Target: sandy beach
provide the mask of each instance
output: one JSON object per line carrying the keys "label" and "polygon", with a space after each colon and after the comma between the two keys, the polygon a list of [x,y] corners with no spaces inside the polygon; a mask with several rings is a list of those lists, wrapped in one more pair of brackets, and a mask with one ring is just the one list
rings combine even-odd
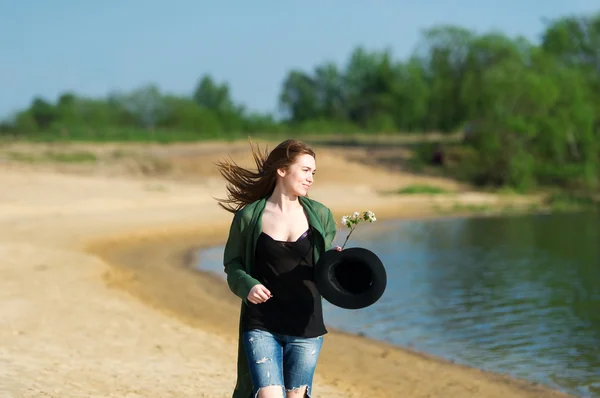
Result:
{"label": "sandy beach", "polygon": [[[165,146],[76,146],[68,149],[94,151],[99,159],[93,164],[24,163],[0,157],[0,343],[0,397],[230,397],[235,381],[236,341],[239,301],[219,278],[189,269],[190,249],[224,243],[232,216],[218,207],[213,197],[224,195],[224,185],[211,162],[230,154],[242,164],[250,164],[246,142],[230,144],[213,143]],[[317,369],[313,397],[555,397],[568,396],[529,382],[461,366],[420,353],[329,329]],[[356,148],[349,158],[340,150],[316,148],[318,174],[310,196],[330,206],[337,217],[355,210],[373,210],[379,219],[439,216],[439,209],[473,205],[496,206],[508,199],[489,194],[475,192],[456,183],[349,160],[370,155]],[[389,195],[381,192],[416,183],[430,183],[458,192],[451,195]],[[47,147],[16,144],[3,151],[46,151]],[[513,205],[527,206],[531,198],[510,199]]]}

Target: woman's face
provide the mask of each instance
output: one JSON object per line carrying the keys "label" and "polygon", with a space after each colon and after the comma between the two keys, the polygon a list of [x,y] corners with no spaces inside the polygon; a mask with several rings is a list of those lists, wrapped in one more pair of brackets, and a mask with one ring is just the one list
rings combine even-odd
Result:
{"label": "woman's face", "polygon": [[310,187],[314,180],[314,176],[316,169],[316,165],[315,158],[308,154],[304,154],[297,157],[294,163],[290,166],[288,170],[280,169],[279,168],[278,173],[281,178],[281,182],[285,191],[296,196],[306,196]]}

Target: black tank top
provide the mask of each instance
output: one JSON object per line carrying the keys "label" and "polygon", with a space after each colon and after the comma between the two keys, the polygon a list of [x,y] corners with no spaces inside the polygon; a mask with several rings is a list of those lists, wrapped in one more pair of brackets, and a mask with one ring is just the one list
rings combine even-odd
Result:
{"label": "black tank top", "polygon": [[242,320],[242,330],[247,331],[253,329],[259,329],[275,333],[292,336],[309,338],[323,335],[327,333],[323,320],[321,297],[314,281],[313,246],[313,233],[310,228],[295,242],[276,241],[263,232],[259,236],[256,247],[254,268],[252,276],[263,284],[270,291],[273,296],[265,302],[260,304],[247,303],[247,307]]}

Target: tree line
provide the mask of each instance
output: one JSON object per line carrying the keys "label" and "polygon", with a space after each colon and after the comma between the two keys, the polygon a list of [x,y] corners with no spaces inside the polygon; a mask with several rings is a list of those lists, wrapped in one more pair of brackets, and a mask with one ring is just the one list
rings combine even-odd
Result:
{"label": "tree line", "polygon": [[291,70],[284,79],[279,97],[280,115],[251,112],[231,98],[228,84],[217,82],[209,75],[201,77],[191,96],[164,95],[155,85],[143,86],[129,93],[112,93],[101,99],[85,98],[74,93],[63,93],[54,103],[36,97],[29,106],[1,124],[0,132],[25,138],[38,137],[68,137],[72,139],[136,139],[159,134],[174,140],[231,137],[249,134],[356,133],[453,132],[464,131],[467,137],[458,150],[461,167],[468,179],[483,184],[508,185],[525,189],[540,184],[555,184],[595,189],[599,183],[600,137],[600,13],[592,15],[568,16],[548,22],[538,45],[521,37],[511,38],[499,32],[477,33],[457,26],[441,25],[425,30],[410,57],[397,61],[388,50],[371,51],[360,46],[350,54],[345,64],[323,63],[311,71]]}

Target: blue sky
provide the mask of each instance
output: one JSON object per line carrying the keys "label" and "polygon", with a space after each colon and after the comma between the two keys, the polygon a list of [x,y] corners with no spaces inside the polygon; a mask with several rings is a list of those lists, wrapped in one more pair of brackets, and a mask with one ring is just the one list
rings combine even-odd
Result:
{"label": "blue sky", "polygon": [[295,0],[173,0],[169,1],[139,0],[70,1],[64,0],[0,0],[0,119],[26,107],[37,94],[53,102],[60,93],[69,90],[88,96],[104,96],[112,90],[127,91],[147,83],[156,83],[164,93],[190,94],[201,75],[209,73],[219,81],[228,81],[234,99],[254,110],[275,112],[281,83],[289,69],[298,68],[309,71],[318,64],[327,61],[344,64],[352,50],[359,45],[372,49],[391,48],[396,58],[405,58],[414,50],[422,29],[441,23],[454,24],[480,32],[500,30],[511,36],[520,34],[535,42],[544,28],[542,19],[600,11],[599,0],[424,0],[413,2],[398,0]]}

